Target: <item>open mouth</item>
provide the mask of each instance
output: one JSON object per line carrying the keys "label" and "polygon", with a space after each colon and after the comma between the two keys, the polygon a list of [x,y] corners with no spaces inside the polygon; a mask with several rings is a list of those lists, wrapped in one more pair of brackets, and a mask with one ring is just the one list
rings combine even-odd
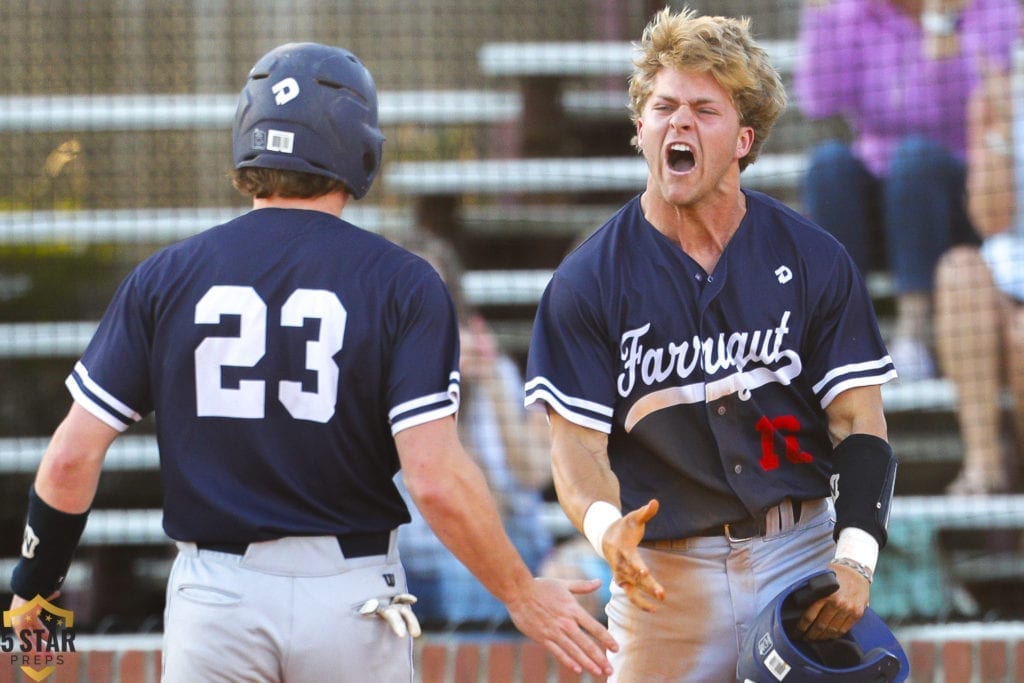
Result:
{"label": "open mouth", "polygon": [[684,173],[692,170],[695,166],[695,159],[690,147],[686,144],[682,143],[676,143],[670,146],[667,157],[667,161],[670,168],[675,172]]}

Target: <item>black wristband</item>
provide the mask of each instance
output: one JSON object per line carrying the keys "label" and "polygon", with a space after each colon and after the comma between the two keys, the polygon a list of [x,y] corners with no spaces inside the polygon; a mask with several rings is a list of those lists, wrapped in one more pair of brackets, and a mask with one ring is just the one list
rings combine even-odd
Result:
{"label": "black wristband", "polygon": [[64,580],[75,549],[86,524],[88,513],[72,514],[60,511],[50,506],[37,495],[33,485],[30,489],[27,519],[20,560],[13,571],[11,586],[14,593],[24,599],[31,599],[38,595],[47,598],[60,588]]}
{"label": "black wristband", "polygon": [[833,451],[833,474],[831,480],[832,495],[836,513],[834,536],[837,541],[842,528],[857,527],[873,536],[881,548],[886,545],[888,517],[894,488],[897,464],[890,445],[883,439],[869,434],[852,434],[842,441]]}

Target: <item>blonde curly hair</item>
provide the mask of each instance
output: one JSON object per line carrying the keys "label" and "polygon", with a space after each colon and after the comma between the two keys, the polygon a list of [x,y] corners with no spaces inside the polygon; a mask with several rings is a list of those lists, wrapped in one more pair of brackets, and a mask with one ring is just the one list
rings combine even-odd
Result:
{"label": "blonde curly hair", "polygon": [[[633,61],[633,71],[629,79],[629,107],[631,121],[636,124],[652,91],[655,77],[663,67],[710,73],[729,94],[739,114],[740,125],[753,128],[754,141],[748,154],[739,161],[741,171],[756,160],[774,124],[787,105],[787,96],[778,72],[770,63],[766,52],[753,39],[750,32],[750,19],[715,16],[697,16],[695,11],[685,8],[676,14],[668,6],[656,14],[644,30],[641,41],[633,44],[637,51]],[[638,141],[634,137],[633,144],[638,147]]]}

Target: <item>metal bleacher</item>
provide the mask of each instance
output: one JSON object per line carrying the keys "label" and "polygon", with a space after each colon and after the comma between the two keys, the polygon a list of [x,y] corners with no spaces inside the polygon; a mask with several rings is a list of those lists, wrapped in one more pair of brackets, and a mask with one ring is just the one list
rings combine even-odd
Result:
{"label": "metal bleacher", "polygon": [[[531,244],[555,238],[559,249],[602,222],[615,198],[640,191],[645,175],[644,162],[624,148],[621,156],[580,156],[402,159],[386,162],[380,177],[380,204],[356,204],[346,209],[345,217],[364,228],[387,234],[400,234],[424,218],[423,201],[443,204],[447,216],[489,257],[469,264],[462,282],[469,303],[493,313],[500,340],[518,354],[525,349],[534,307],[555,263],[548,261],[500,263],[503,245],[513,238]],[[942,379],[922,384],[896,383],[883,388],[894,446],[904,461],[899,492],[892,511],[890,547],[883,554],[872,604],[883,615],[906,620],[936,619],[986,609],[967,588],[986,574],[998,581],[1022,581],[1020,541],[1001,536],[999,548],[983,547],[967,559],[945,544],[946,532],[1020,532],[1024,527],[1024,496],[958,498],[941,495],[942,487],[960,465],[960,447],[953,417],[956,397],[951,385]],[[566,82],[555,89],[560,117],[591,122],[626,120],[623,92],[604,84],[580,86],[580,78],[624,77],[629,65],[629,43],[488,43],[477,54],[480,71],[495,82],[494,89],[380,92],[381,126],[509,126],[530,118],[530,88],[509,88],[509,80],[561,77]],[[234,114],[235,94],[150,95],[127,94],[111,96],[0,96],[0,132],[227,130]],[[157,245],[179,239],[239,214],[239,207],[140,208],[60,211],[11,211],[0,214],[0,246],[60,246],[73,249],[99,245]],[[52,361],[65,365],[81,352],[95,328],[96,320],[38,320],[0,323],[0,362]],[[100,507],[92,512],[82,543],[86,549],[116,546],[170,548],[160,523],[158,490],[146,507]],[[805,171],[805,148],[769,149],[742,175],[746,185],[791,195]],[[154,472],[158,465],[156,441],[150,434],[129,435],[117,439],[104,465],[105,473]],[[0,439],[0,473],[28,481],[47,442],[42,435]],[[780,69],[788,73],[797,57],[792,39],[771,41],[768,47]],[[888,296],[884,276],[871,278],[872,290],[881,302]],[[547,515],[554,527],[566,523],[557,508]],[[786,125],[799,128],[801,120],[789,113]]]}

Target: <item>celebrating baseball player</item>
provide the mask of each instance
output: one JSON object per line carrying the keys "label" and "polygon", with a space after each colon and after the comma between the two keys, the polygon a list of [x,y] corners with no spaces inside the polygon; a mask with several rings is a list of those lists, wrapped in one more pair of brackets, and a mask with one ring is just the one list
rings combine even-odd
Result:
{"label": "celebrating baseball player", "polygon": [[607,611],[610,629],[622,648],[610,656],[617,681],[727,681],[735,676],[738,644],[761,609],[788,585],[828,567],[838,575],[839,591],[808,606],[797,628],[808,639],[833,639],[847,632],[864,612],[879,548],[884,546],[896,465],[888,440],[879,385],[897,375],[882,342],[865,283],[836,239],[772,198],[741,187],[741,172],[754,161],[787,99],[778,75],[751,36],[748,18],[698,17],[693,11],[664,9],[646,27],[636,55],[629,90],[636,145],[649,165],[646,188],[563,261],[546,289],[537,314],[528,363],[526,404],[546,408],[550,417],[555,485],[566,514],[610,565],[614,581]]}
{"label": "celebrating baseball player", "polygon": [[12,576],[13,605],[58,591],[92,504],[105,452],[118,433],[155,411],[164,494],[164,528],[180,549],[168,581],[163,655],[164,681],[412,681],[414,636],[420,633],[396,545],[396,529],[410,518],[392,479],[401,466],[410,495],[441,539],[507,607],[514,624],[574,671],[606,675],[615,641],[577,602],[574,595],[595,590],[600,582],[535,580],[505,534],[482,474],[457,441],[455,419],[459,399],[458,328],[454,306],[438,274],[422,259],[339,218],[347,202],[365,196],[381,163],[383,137],[377,125],[377,98],[373,78],[356,56],[340,48],[302,42],[278,47],[256,62],[240,95],[233,131],[234,185],[253,200],[253,211],[160,251],[139,265],[120,286],[87,349],[66,382],[74,401],[45,453],[30,493],[24,553]]}

